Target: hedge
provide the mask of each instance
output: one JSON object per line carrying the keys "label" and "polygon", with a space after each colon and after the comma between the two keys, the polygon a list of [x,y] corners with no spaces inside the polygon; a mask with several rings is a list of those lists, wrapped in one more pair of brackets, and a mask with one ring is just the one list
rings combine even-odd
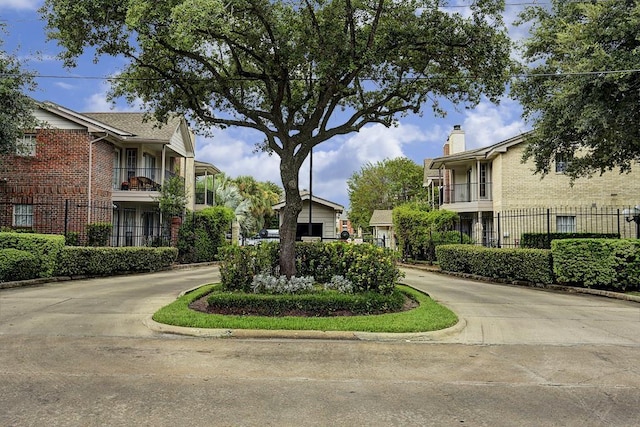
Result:
{"label": "hedge", "polygon": [[[391,294],[401,275],[396,263],[397,253],[389,249],[382,248],[369,244],[349,244],[342,242],[318,243],[296,242],[296,267],[298,276],[313,276],[318,283],[328,282],[335,275],[341,275],[353,283],[355,292],[375,291],[384,294]],[[243,247],[233,246],[224,249],[221,259],[220,269],[222,284],[226,290],[250,291],[253,275],[260,274],[278,275],[279,243],[263,243],[259,245]]]}
{"label": "hedge", "polygon": [[80,275],[99,276],[104,276],[121,273],[144,272],[157,271],[169,267],[177,259],[177,249],[164,247],[160,248],[138,247],[81,247],[65,246],[61,253],[57,274],[63,276],[76,276]]}
{"label": "hedge", "polygon": [[179,230],[178,237],[178,259],[180,263],[190,263],[207,262],[216,260],[218,256],[219,248],[228,245],[225,235],[229,229],[234,218],[234,214],[231,209],[223,206],[217,206],[204,209],[200,211],[191,213],[187,215]]}
{"label": "hedge", "polygon": [[522,248],[551,249],[551,242],[554,240],[585,238],[604,238],[613,239],[620,238],[620,234],[616,233],[523,233],[522,235],[520,244]]}
{"label": "hedge", "polygon": [[553,264],[558,283],[578,286],[591,287],[628,291],[640,289],[640,241],[636,239],[570,239],[552,241]]}
{"label": "hedge", "polygon": [[356,294],[347,294],[336,292],[329,292],[277,295],[224,292],[211,294],[207,299],[209,307],[216,309],[223,309],[226,313],[240,315],[278,316],[290,314],[298,311],[311,312],[318,316],[333,316],[345,311],[358,315],[376,314],[391,311],[400,311],[404,303],[404,294],[398,290],[394,290],[390,295],[384,295],[372,291]]}
{"label": "hedge", "polygon": [[41,264],[37,256],[29,252],[16,249],[9,248],[0,250],[0,282],[24,280],[37,278],[41,270]]}
{"label": "hedge", "polygon": [[57,235],[34,234],[28,233],[0,232],[0,249],[5,249],[9,248],[22,250],[30,253],[36,256],[40,264],[40,270],[37,277],[51,277],[56,272],[57,264],[61,252],[65,246],[65,236]]}
{"label": "hedge", "polygon": [[445,271],[465,273],[486,277],[511,281],[521,280],[533,283],[550,284],[554,282],[551,251],[543,249],[518,249],[488,248],[477,246],[455,244],[457,245],[443,245],[436,248],[437,256],[441,269]]}

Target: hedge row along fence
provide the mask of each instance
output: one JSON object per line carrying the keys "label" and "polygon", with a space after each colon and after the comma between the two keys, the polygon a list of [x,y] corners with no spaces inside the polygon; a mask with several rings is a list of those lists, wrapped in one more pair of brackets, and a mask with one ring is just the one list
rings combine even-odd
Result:
{"label": "hedge row along fence", "polygon": [[441,269],[445,271],[457,272],[477,275],[490,278],[512,281],[524,281],[543,284],[552,284],[554,280],[551,251],[542,249],[510,249],[488,248],[469,245],[443,245],[436,248],[437,256]]}
{"label": "hedge row along fence", "polygon": [[108,247],[83,247],[65,246],[65,237],[58,235],[51,235],[2,232],[0,236],[0,282],[59,276],[101,276],[132,272],[147,272],[161,270],[167,268],[176,261],[178,250],[174,248],[120,247],[116,248]]}
{"label": "hedge row along fence", "polygon": [[570,239],[620,239],[620,233],[565,233],[523,233],[520,244],[524,248],[551,249],[551,242],[555,240]]}
{"label": "hedge row along fence", "polygon": [[[313,276],[317,283],[325,283],[330,281],[332,276],[342,276],[352,282],[355,292],[372,291],[387,295],[392,293],[402,274],[396,264],[398,254],[392,250],[371,245],[353,245],[340,242],[324,243],[316,243],[298,242],[296,246],[296,257],[297,275],[302,276]],[[259,245],[246,247],[232,246],[225,248],[222,254],[220,270],[224,290],[250,292],[254,275],[263,274],[278,276],[279,243],[264,243]]]}
{"label": "hedge row along fence", "polygon": [[626,291],[640,290],[640,240],[634,239],[573,239],[552,241],[552,251],[554,262],[554,271],[557,282],[562,284],[602,288]]}
{"label": "hedge row along fence", "polygon": [[437,247],[437,254],[441,269],[445,271],[464,273],[510,281],[523,281],[545,285],[555,283],[566,285],[625,291],[640,290],[640,241],[633,239],[588,239],[581,238],[554,240],[551,244],[551,249],[505,249],[479,247],[468,245],[446,245]]}

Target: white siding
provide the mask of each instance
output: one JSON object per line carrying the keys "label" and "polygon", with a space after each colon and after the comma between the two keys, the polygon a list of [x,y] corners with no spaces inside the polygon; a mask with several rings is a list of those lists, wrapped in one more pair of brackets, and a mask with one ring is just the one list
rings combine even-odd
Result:
{"label": "white siding", "polygon": [[76,123],[54,114],[42,109],[37,109],[34,113],[35,118],[46,123],[51,127],[56,129],[75,130],[82,130],[87,128]]}
{"label": "white siding", "polygon": [[[323,238],[334,239],[337,237],[336,232],[336,212],[334,209],[315,203],[312,206],[311,218],[313,223],[323,223]],[[309,205],[308,201],[303,201],[303,208],[298,217],[298,223],[309,223]]]}

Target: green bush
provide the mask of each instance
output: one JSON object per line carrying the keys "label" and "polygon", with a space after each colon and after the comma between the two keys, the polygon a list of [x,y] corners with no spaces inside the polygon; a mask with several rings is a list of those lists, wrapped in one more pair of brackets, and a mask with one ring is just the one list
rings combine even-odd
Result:
{"label": "green bush", "polygon": [[[337,275],[344,276],[354,284],[354,292],[374,291],[385,294],[391,293],[401,276],[400,272],[396,265],[397,255],[394,251],[368,244],[353,245],[342,242],[322,243],[314,243],[298,242],[296,246],[296,263],[298,276],[313,276],[318,283],[330,282],[332,276]],[[225,248],[222,255],[220,269],[223,287],[227,290],[235,290],[250,291],[251,282],[255,274],[265,274],[278,275],[279,243],[263,244],[255,246]]]}
{"label": "green bush", "polygon": [[161,270],[170,266],[177,259],[177,249],[173,248],[125,247],[77,247],[67,246],[62,250],[57,274],[63,276],[76,276],[80,275],[99,276],[104,276],[121,273],[148,272]]}
{"label": "green bush", "polygon": [[392,214],[393,222],[398,240],[398,245],[404,258],[429,261],[430,264],[436,261],[436,247],[443,244],[470,243],[471,239],[466,235],[452,230],[459,217],[457,213],[445,210],[430,210],[429,206],[417,203],[409,203],[394,208]]}
{"label": "green bush", "polygon": [[554,282],[551,251],[542,249],[509,249],[489,248],[467,245],[443,245],[436,249],[440,267],[445,271],[465,273],[487,277],[512,281],[519,280],[535,283],[550,284]]}
{"label": "green bush", "polygon": [[629,291],[640,289],[640,241],[633,239],[570,239],[566,240],[556,240],[552,242],[553,265],[558,283],[580,286]]}
{"label": "green bush", "polygon": [[37,278],[41,269],[41,264],[37,256],[29,252],[16,249],[8,248],[0,250],[0,282],[24,280]]}
{"label": "green bush", "polygon": [[193,263],[213,261],[217,259],[220,248],[228,245],[225,238],[225,234],[229,229],[234,218],[234,214],[229,208],[218,206],[207,208],[197,212],[190,213],[185,219],[179,230],[178,237],[178,259],[180,263]]}
{"label": "green bush", "polygon": [[64,236],[58,235],[33,234],[28,233],[0,232],[0,249],[12,248],[22,250],[34,254],[40,262],[40,271],[37,277],[51,277],[54,273],[56,269],[59,255],[64,247],[65,241]]}
{"label": "green bush", "polygon": [[318,316],[331,316],[341,314],[341,312],[348,311],[358,315],[365,315],[382,313],[390,311],[400,311],[404,303],[404,296],[399,290],[395,290],[386,296],[376,292],[368,292],[356,294],[347,294],[331,291],[301,294],[282,294],[278,295],[266,294],[235,293],[231,292],[214,293],[207,298],[209,307],[216,309],[224,309],[226,313],[230,313],[239,315],[248,314],[266,316],[278,316],[300,311],[313,313]]}
{"label": "green bush", "polygon": [[620,234],[616,233],[522,233],[520,244],[522,248],[550,249],[552,240],[574,239],[581,238],[596,238],[615,239],[620,238]]}
{"label": "green bush", "polygon": [[112,225],[113,224],[109,223],[100,222],[98,223],[87,224],[86,229],[87,241],[87,245],[95,247],[103,246],[107,246],[112,232]]}
{"label": "green bush", "polygon": [[80,236],[78,232],[68,232],[65,236],[65,245],[68,246],[80,246]]}

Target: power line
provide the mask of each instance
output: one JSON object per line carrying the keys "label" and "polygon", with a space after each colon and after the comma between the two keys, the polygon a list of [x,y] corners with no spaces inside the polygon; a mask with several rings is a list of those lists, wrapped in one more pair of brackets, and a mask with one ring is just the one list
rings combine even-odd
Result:
{"label": "power line", "polygon": [[[93,80],[108,81],[112,80],[147,81],[161,81],[170,79],[159,77],[138,78],[114,76],[76,76],[54,75],[31,73],[0,73],[0,78],[9,78],[28,77],[34,79],[50,79],[73,80]],[[524,73],[512,74],[509,78],[529,78],[552,77],[591,76],[596,76],[616,74],[627,74],[640,73],[640,69],[625,69],[621,70],[608,70],[596,71],[574,72],[542,73]],[[448,77],[425,76],[414,78],[408,77],[404,80],[410,80],[451,79]],[[245,81],[261,81],[261,79],[255,78],[231,78],[228,80]],[[292,78],[291,81],[308,81],[308,79],[302,78]],[[482,78],[471,76],[462,78],[478,80]],[[376,79],[359,79],[362,81],[376,82]],[[199,81],[203,81],[208,79],[197,79]],[[195,81],[196,79],[189,79]]]}

